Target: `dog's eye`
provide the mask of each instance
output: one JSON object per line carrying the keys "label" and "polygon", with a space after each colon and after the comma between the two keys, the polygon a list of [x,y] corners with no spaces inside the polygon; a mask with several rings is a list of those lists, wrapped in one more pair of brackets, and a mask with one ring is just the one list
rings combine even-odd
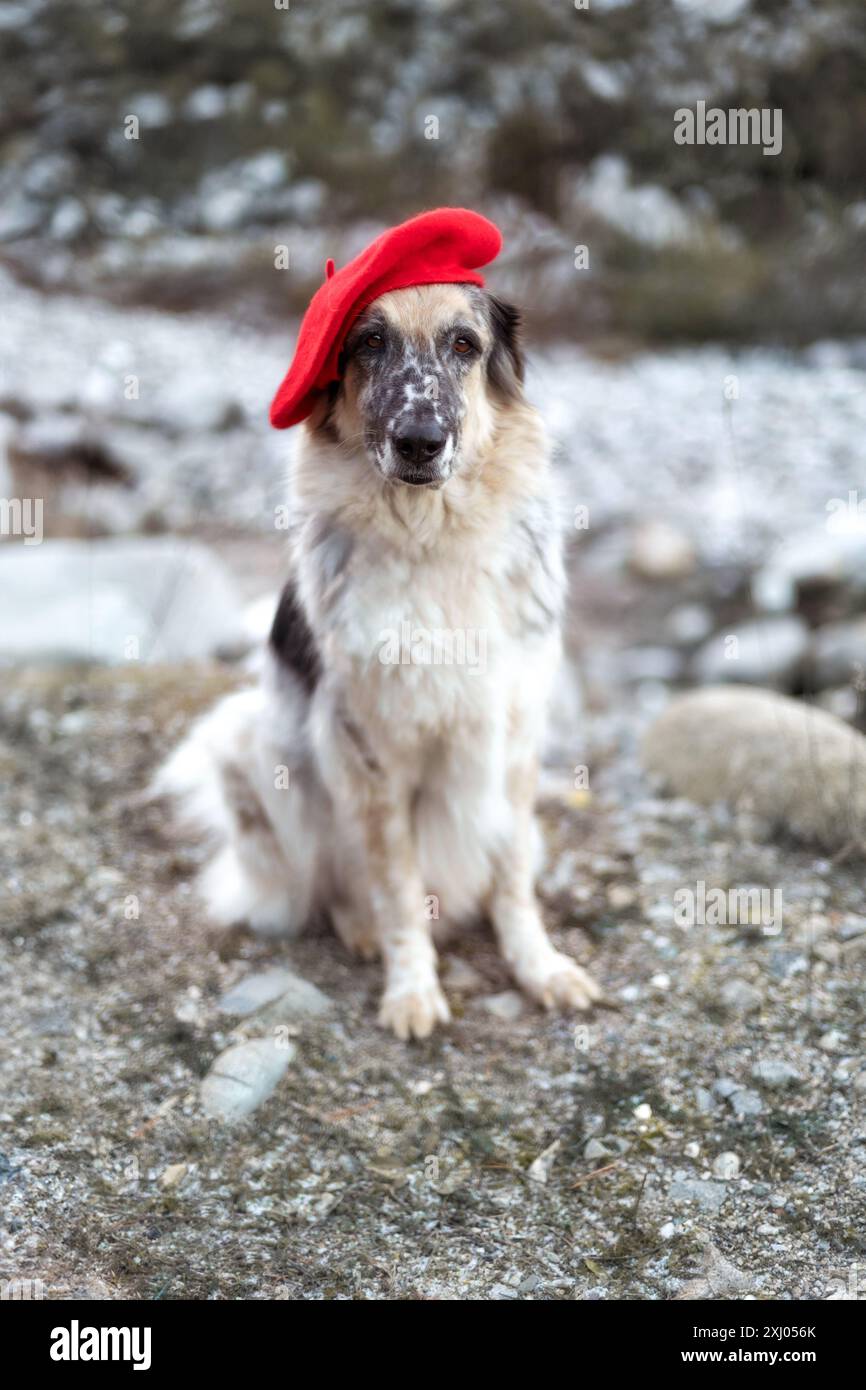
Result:
{"label": "dog's eye", "polygon": [[370,333],[365,339],[365,345],[372,350],[378,351],[384,347],[384,339],[382,335],[378,333]]}
{"label": "dog's eye", "polygon": [[458,336],[454,341],[453,347],[456,352],[461,355],[467,355],[474,350],[474,345],[466,336]]}

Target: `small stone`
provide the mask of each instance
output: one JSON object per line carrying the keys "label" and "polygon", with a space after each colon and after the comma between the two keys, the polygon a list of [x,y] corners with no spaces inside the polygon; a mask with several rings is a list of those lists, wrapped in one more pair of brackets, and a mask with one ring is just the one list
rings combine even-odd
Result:
{"label": "small stone", "polygon": [[262,1022],[270,1025],[291,1024],[304,1019],[319,1017],[330,1012],[334,1007],[332,999],[311,982],[291,972],[285,972],[288,978],[288,984],[279,997],[267,1005],[262,1011],[261,1016]]}
{"label": "small stone", "polygon": [[447,959],[441,975],[441,980],[444,988],[451,992],[459,994],[477,994],[485,987],[486,981],[479,971],[473,966],[459,957],[452,956]]}
{"label": "small stone", "polygon": [[789,1063],[780,1059],[761,1059],[753,1067],[751,1073],[752,1079],[757,1083],[771,1089],[781,1089],[801,1081],[800,1073]]}
{"label": "small stone", "polygon": [[757,988],[741,980],[734,979],[726,982],[719,994],[720,1003],[732,1014],[744,1015],[757,1011],[762,1006],[762,994]]}
{"label": "small stone", "polygon": [[659,1230],[659,1235],[662,1239],[667,1240],[671,1239],[676,1234],[676,1226],[674,1222],[670,1221],[663,1224]]}
{"label": "small stone", "polygon": [[711,685],[722,682],[743,682],[760,686],[787,679],[797,670],[808,649],[809,631],[804,621],[796,615],[761,618],[714,635],[700,648],[694,659],[695,674],[702,685]]}
{"label": "small stone", "polygon": [[723,1184],[713,1181],[697,1179],[688,1179],[673,1182],[668,1194],[671,1201],[695,1204],[703,1210],[714,1213],[718,1212],[728,1195],[727,1189]]}
{"label": "small stone", "polygon": [[708,1238],[704,1237],[701,1255],[701,1271],[698,1277],[686,1283],[675,1297],[679,1300],[714,1300],[732,1298],[745,1292],[750,1286],[750,1277],[727,1260]]}
{"label": "small stone", "polygon": [[643,578],[651,580],[672,580],[686,577],[693,572],[696,562],[695,550],[688,537],[667,521],[659,519],[650,519],[639,526],[632,537],[629,558],[630,567]]}
{"label": "small stone", "polygon": [[524,1014],[524,1003],[523,996],[515,991],[505,991],[499,994],[484,996],[479,1002],[481,1007],[495,1017],[507,1022],[514,1022]]}
{"label": "small stone", "polygon": [[216,1005],[221,1012],[242,1017],[246,1016],[278,998],[288,989],[294,978],[288,970],[281,968],[274,968],[265,971],[249,975],[241,980],[224,993]]}
{"label": "small stone", "polygon": [[596,1138],[591,1138],[584,1147],[583,1152],[584,1157],[591,1160],[596,1160],[613,1157],[614,1151]]}
{"label": "small stone", "polygon": [[722,1099],[727,1099],[738,1090],[742,1089],[741,1084],[728,1077],[720,1077],[713,1083],[712,1090],[715,1095]]}
{"label": "small stone", "polygon": [[546,1184],[548,1180],[557,1154],[561,1146],[561,1140],[557,1139],[531,1163],[527,1174],[531,1180],[540,1184]]}
{"label": "small stone", "polygon": [[846,1044],[846,1036],[838,1030],[833,1029],[822,1035],[817,1044],[823,1051],[831,1053],[843,1050]]}
{"label": "small stone", "polygon": [[723,1152],[714,1159],[712,1167],[714,1177],[727,1181],[734,1179],[740,1174],[740,1160],[737,1154],[733,1152]]}
{"label": "small stone", "polygon": [[637,901],[636,891],[628,885],[614,883],[607,886],[606,894],[608,905],[614,911],[626,911],[634,907]]}
{"label": "small stone", "polygon": [[249,1114],[271,1094],[284,1074],[294,1055],[294,1046],[287,1041],[268,1038],[259,1038],[229,1047],[216,1059],[201,1086],[201,1102],[207,1115],[230,1122],[241,1119]]}
{"label": "small stone", "polygon": [[736,1090],[729,1098],[729,1103],[735,1114],[739,1117],[755,1116],[762,1113],[764,1108],[763,1102],[757,1092],[747,1089]]}
{"label": "small stone", "polygon": [[646,1122],[652,1118],[652,1107],[647,1103],[640,1103],[633,1111],[634,1117],[639,1121]]}
{"label": "small stone", "polygon": [[172,1164],[164,1170],[159,1179],[159,1185],[165,1190],[169,1190],[179,1186],[188,1171],[188,1165],[184,1163]]}
{"label": "small stone", "polygon": [[705,1114],[712,1110],[714,1104],[712,1095],[710,1091],[703,1087],[697,1086],[694,1093],[696,1105],[699,1111]]}
{"label": "small stone", "polygon": [[684,1152],[686,1156],[693,1159],[699,1156],[701,1149],[699,1142],[695,1141],[691,1141],[685,1145]]}
{"label": "small stone", "polygon": [[669,975],[663,972],[655,974],[651,977],[650,984],[654,988],[664,992],[670,989],[671,985],[671,979]]}

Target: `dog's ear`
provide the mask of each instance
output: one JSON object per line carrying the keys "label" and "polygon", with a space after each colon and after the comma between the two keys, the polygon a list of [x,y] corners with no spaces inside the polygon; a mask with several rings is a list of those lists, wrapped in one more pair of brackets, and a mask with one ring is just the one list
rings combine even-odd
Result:
{"label": "dog's ear", "polygon": [[334,409],[340,389],[340,382],[336,381],[329,384],[318,396],[308,419],[307,425],[310,430],[332,440],[336,441],[338,436],[334,416]]}
{"label": "dog's ear", "polygon": [[521,339],[521,318],[518,309],[506,302],[488,294],[488,310],[494,341],[488,364],[488,374],[491,385],[505,398],[518,397],[524,377],[524,361]]}

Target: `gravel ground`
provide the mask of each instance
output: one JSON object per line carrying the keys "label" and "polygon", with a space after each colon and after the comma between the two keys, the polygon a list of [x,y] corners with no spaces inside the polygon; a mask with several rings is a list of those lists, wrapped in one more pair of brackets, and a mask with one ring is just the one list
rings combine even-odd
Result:
{"label": "gravel ground", "polygon": [[[225,667],[9,673],[1,695],[0,766],[8,791],[0,835],[0,858],[12,868],[0,944],[2,1278],[42,1279],[46,1298],[477,1298],[612,1299],[853,1297],[866,1251],[862,1039],[866,930],[861,865],[823,861],[801,847],[754,843],[748,820],[655,798],[634,764],[635,711],[586,715],[594,791],[552,798],[543,809],[552,854],[543,889],[552,934],[603,982],[611,1006],[584,1020],[545,1016],[517,1000],[486,932],[469,933],[442,954],[455,1023],[427,1043],[405,1047],[375,1026],[378,967],[354,963],[325,928],[292,942],[258,940],[241,929],[220,936],[205,923],[190,884],[202,851],[175,840],[158,806],[142,806],[138,791],[194,713],[240,677]],[[243,1040],[281,1037],[283,1077],[251,1116],[230,1123],[207,1116],[199,1085],[223,1050]],[[777,936],[749,926],[677,926],[672,893],[701,879],[714,886],[765,885],[784,889],[784,926]],[[238,1018],[225,992],[276,967],[289,968],[324,992],[331,1006],[313,1017],[291,1000]]]}

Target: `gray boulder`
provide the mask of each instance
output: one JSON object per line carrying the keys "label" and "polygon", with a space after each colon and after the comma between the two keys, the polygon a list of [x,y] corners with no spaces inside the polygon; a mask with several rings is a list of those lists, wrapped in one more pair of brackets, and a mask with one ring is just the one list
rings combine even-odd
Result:
{"label": "gray boulder", "polygon": [[221,561],[202,543],[183,539],[155,537],[90,541],[50,540],[35,545],[7,544],[0,549],[0,590],[4,599],[0,613],[0,650],[3,662],[45,664],[77,661],[101,664],[174,662],[236,652],[246,645],[242,607],[231,577]]}
{"label": "gray boulder", "polygon": [[754,812],[761,821],[784,824],[795,836],[833,850],[850,845],[866,853],[866,737],[827,712],[766,690],[711,687],[675,698],[651,726],[642,745],[642,758],[647,771],[662,778],[676,794],[705,805],[719,801]]}
{"label": "gray boulder", "polygon": [[778,681],[785,682],[791,678],[804,660],[809,644],[809,629],[799,617],[781,616],[755,620],[713,635],[698,651],[693,661],[693,674],[702,684],[714,684],[721,681],[749,684],[771,684]]}

